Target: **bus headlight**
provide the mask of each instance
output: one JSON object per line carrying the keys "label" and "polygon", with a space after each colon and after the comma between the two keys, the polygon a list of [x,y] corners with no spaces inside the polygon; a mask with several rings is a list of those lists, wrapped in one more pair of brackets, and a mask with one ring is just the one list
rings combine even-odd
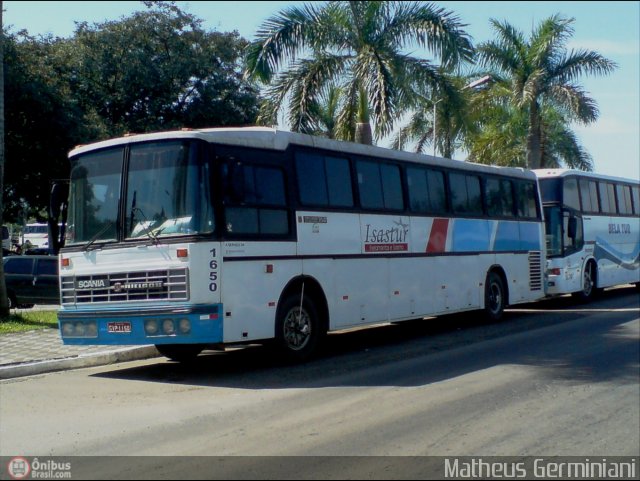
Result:
{"label": "bus headlight", "polygon": [[75,325],[75,330],[74,335],[80,337],[84,337],[86,332],[86,328],[85,324],[81,322],[77,322]]}
{"label": "bus headlight", "polygon": [[97,337],[98,333],[97,323],[95,322],[90,322],[86,324],[86,328],[85,333],[86,337]]}
{"label": "bus headlight", "polygon": [[72,323],[70,322],[66,322],[62,324],[62,332],[65,337],[68,337],[73,336],[74,332],[74,327]]}
{"label": "bus headlight", "polygon": [[178,326],[179,333],[182,334],[186,334],[190,333],[191,327],[190,322],[188,319],[184,318],[180,320]]}
{"label": "bus headlight", "polygon": [[159,328],[158,321],[154,319],[150,319],[145,321],[144,325],[145,333],[148,335],[152,336],[157,334],[159,330]]}
{"label": "bus headlight", "polygon": [[162,326],[162,330],[165,335],[171,335],[175,333],[175,327],[172,319],[167,319],[163,321]]}

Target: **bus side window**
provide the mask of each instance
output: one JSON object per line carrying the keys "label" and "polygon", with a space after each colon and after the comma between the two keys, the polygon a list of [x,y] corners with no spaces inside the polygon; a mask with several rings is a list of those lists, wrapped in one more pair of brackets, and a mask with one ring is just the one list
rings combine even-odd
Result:
{"label": "bus side window", "polygon": [[289,218],[286,206],[286,196],[283,170],[275,167],[247,164],[236,162],[223,168],[223,175],[226,186],[225,193],[225,199],[226,231],[231,234],[260,234],[283,235],[289,232]]}
{"label": "bus side window", "polygon": [[580,202],[578,188],[578,183],[576,178],[568,178],[564,180],[563,189],[563,204],[573,209],[580,210]]}
{"label": "bus side window", "polygon": [[453,212],[458,214],[471,215],[482,215],[483,209],[482,198],[480,184],[480,178],[475,175],[471,175],[455,173],[449,173],[449,180],[451,195]]}
{"label": "bus side window", "polygon": [[529,182],[515,182],[516,192],[516,204],[518,217],[524,218],[535,219],[539,217],[538,207],[536,195],[536,188],[534,184]]}
{"label": "bus side window", "polygon": [[635,215],[640,215],[640,187],[636,186],[632,186],[632,194],[633,210]]}

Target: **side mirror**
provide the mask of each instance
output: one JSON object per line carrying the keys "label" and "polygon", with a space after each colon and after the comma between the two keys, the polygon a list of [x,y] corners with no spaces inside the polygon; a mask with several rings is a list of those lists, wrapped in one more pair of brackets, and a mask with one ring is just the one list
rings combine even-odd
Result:
{"label": "side mirror", "polygon": [[64,245],[66,217],[67,211],[69,188],[68,182],[62,181],[53,183],[50,195],[50,202],[48,216],[48,225],[49,249],[51,254],[57,255],[59,251]]}

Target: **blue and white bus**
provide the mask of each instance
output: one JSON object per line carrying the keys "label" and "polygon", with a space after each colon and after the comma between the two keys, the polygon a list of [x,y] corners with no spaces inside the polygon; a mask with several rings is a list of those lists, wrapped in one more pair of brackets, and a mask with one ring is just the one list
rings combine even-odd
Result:
{"label": "blue and white bus", "polygon": [[544,236],[541,204],[535,174],[526,170],[485,166],[256,127],[252,128],[191,130],[129,136],[80,147],[70,153],[71,171],[66,242],[60,253],[61,301],[59,325],[65,344],[155,344],[161,353],[174,360],[190,359],[206,348],[273,340],[294,359],[308,358],[326,333],[354,327],[421,318],[453,312],[483,310],[491,319],[499,319],[507,305],[534,301],[544,297]]}
{"label": "blue and white bus", "polygon": [[572,294],[586,301],[606,287],[628,284],[640,285],[640,185],[638,181],[571,170],[552,169],[534,171],[538,177],[545,211],[548,290],[549,295]]}

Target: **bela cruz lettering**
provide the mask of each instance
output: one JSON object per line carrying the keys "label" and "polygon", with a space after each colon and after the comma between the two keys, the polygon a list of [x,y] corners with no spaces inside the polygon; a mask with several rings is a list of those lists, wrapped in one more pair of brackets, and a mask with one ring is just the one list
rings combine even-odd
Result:
{"label": "bela cruz lettering", "polygon": [[631,225],[629,224],[620,224],[610,223],[609,226],[609,234],[630,234],[631,232]]}

